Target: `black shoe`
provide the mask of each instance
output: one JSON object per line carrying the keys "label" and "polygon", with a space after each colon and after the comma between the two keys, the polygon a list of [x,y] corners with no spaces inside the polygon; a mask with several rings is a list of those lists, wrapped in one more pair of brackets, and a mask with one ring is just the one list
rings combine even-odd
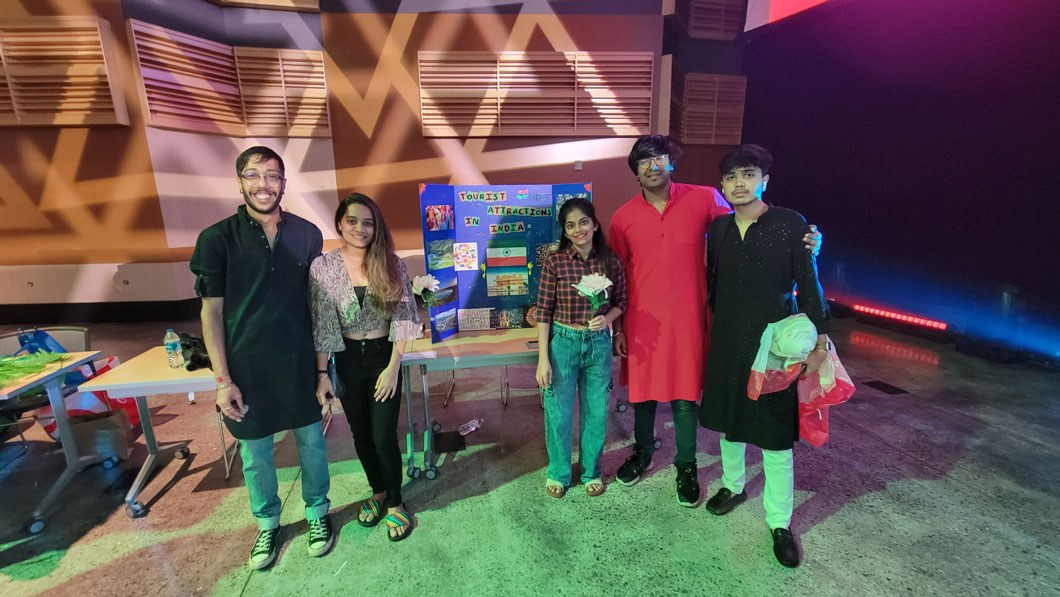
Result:
{"label": "black shoe", "polygon": [[773,549],[776,559],[784,566],[793,568],[798,566],[801,560],[799,549],[794,536],[788,529],[782,528],[778,528],[771,531],[773,539]]}
{"label": "black shoe", "polygon": [[334,545],[335,537],[330,522],[329,516],[326,513],[324,516],[314,519],[308,521],[309,530],[308,539],[308,552],[311,557],[319,557],[325,555]]}
{"label": "black shoe", "polygon": [[639,449],[635,446],[632,453],[618,470],[616,477],[619,482],[626,486],[631,486],[640,481],[643,474],[652,468],[652,459],[650,453],[644,456]]}
{"label": "black shoe", "polygon": [[677,489],[678,503],[683,506],[688,507],[697,507],[701,496],[701,492],[697,477],[698,470],[695,464],[687,465],[677,466]]}
{"label": "black shoe", "polygon": [[718,515],[723,515],[729,513],[738,505],[746,500],[746,491],[743,491],[739,494],[734,494],[728,488],[722,487],[716,494],[707,501],[706,505],[706,509],[713,514]]}
{"label": "black shoe", "polygon": [[248,561],[250,568],[254,570],[260,570],[268,567],[274,562],[277,555],[279,528],[268,530],[261,530],[258,535]]}

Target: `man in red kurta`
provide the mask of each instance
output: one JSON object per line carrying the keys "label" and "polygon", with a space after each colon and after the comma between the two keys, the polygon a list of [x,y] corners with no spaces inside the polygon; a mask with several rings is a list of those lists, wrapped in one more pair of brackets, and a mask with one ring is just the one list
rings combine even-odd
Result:
{"label": "man in red kurta", "polygon": [[[701,395],[707,320],[707,294],[705,270],[705,235],[712,221],[733,212],[728,203],[715,188],[672,182],[671,174],[682,150],[671,138],[660,135],[648,135],[636,140],[627,160],[643,191],[619,208],[612,219],[609,234],[612,247],[623,263],[627,279],[628,307],[621,320],[615,322],[614,350],[623,358],[622,380],[629,387],[629,402],[633,405],[635,446],[632,454],[618,470],[617,479],[626,486],[636,484],[652,465],[656,408],[659,402],[671,403],[675,433],[678,502],[685,507],[696,507],[700,498],[696,461],[697,403]],[[817,250],[820,234],[805,237],[809,250]]]}
{"label": "man in red kurta", "polygon": [[673,182],[670,175],[682,150],[668,136],[652,135],[637,139],[627,160],[643,191],[623,205],[612,218],[609,235],[612,246],[626,268],[629,305],[616,329],[614,344],[623,361],[622,379],[629,386],[629,402],[633,405],[635,445],[632,454],[619,469],[617,479],[625,485],[634,485],[652,465],[655,413],[658,402],[671,403],[676,439],[677,494],[680,505],[693,507],[700,499],[696,462],[697,402],[701,394],[706,316],[705,233],[712,220],[732,212],[725,200],[714,188]]}

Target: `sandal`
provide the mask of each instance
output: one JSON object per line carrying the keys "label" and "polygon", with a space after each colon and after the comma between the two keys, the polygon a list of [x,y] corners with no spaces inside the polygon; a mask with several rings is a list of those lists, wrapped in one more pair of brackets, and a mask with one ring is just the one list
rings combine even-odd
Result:
{"label": "sandal", "polygon": [[585,484],[586,490],[587,495],[591,497],[596,497],[602,495],[606,490],[604,483],[600,480],[594,480]]}
{"label": "sandal", "polygon": [[[390,513],[385,516],[384,520],[388,528],[388,532],[387,536],[390,541],[395,542],[402,541],[411,534],[414,527],[412,518],[407,512],[399,511],[394,513]],[[389,530],[399,530],[401,529],[408,529],[395,535],[390,535]]]}
{"label": "sandal", "polygon": [[560,484],[554,482],[546,483],[546,491],[550,497],[558,498],[563,498],[566,492],[566,488]]}
{"label": "sandal", "polygon": [[363,520],[358,516],[357,521],[360,526],[367,528],[376,527],[383,518],[382,514],[383,508],[380,500],[373,499],[369,499],[360,503],[359,513],[372,516],[370,520]]}

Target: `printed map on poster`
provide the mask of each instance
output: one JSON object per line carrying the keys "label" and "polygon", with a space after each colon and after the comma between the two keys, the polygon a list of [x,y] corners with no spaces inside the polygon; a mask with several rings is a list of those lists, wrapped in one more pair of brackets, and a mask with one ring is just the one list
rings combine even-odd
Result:
{"label": "printed map on poster", "polygon": [[455,271],[475,271],[479,269],[478,247],[477,243],[462,243],[454,243],[453,247],[454,261],[454,267]]}

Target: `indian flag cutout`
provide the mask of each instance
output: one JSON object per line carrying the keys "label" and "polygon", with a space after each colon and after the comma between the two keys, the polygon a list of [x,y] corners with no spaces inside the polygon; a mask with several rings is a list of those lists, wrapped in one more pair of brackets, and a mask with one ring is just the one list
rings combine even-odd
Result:
{"label": "indian flag cutout", "polygon": [[486,262],[487,269],[501,267],[525,267],[527,264],[527,251],[525,243],[520,239],[512,241],[495,241],[490,243],[487,249]]}

